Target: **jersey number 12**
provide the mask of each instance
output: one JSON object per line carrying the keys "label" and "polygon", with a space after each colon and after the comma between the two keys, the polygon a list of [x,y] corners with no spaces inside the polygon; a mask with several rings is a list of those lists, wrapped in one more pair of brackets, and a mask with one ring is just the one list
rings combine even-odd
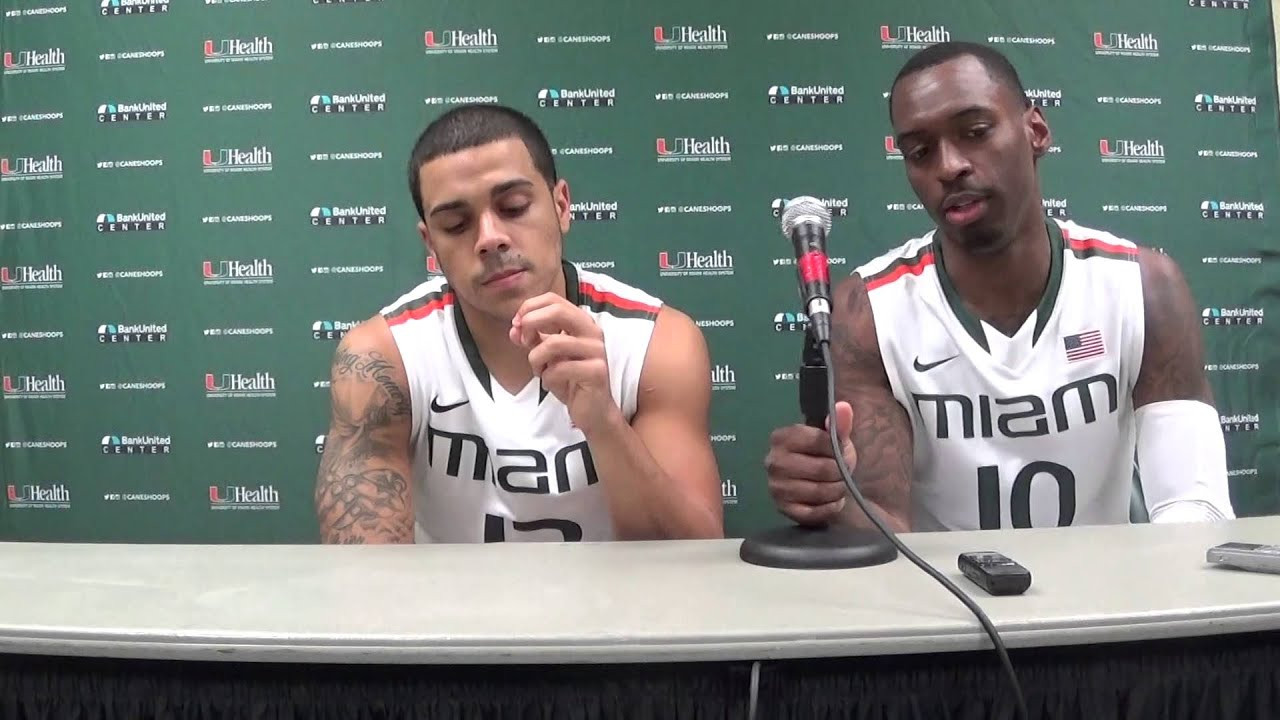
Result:
{"label": "jersey number 12", "polygon": [[[1047,475],[1057,482],[1059,515],[1057,525],[1061,527],[1072,525],[1076,504],[1076,484],[1075,477],[1071,470],[1063,465],[1047,461],[1033,461],[1022,468],[1015,477],[1010,494],[1010,516],[1013,528],[1032,528],[1030,507],[1031,483],[1040,474]],[[978,505],[980,530],[999,529],[1001,525],[1001,485],[999,467],[993,465],[978,467]]]}

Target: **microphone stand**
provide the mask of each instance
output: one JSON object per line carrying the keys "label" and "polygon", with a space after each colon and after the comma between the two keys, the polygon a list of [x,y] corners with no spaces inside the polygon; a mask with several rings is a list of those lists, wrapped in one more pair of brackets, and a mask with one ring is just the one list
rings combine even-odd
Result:
{"label": "microphone stand", "polygon": [[[875,528],[856,528],[840,524],[817,527],[807,527],[794,524],[764,531],[747,537],[740,546],[739,557],[747,563],[768,567],[792,569],[842,569],[874,566],[890,562],[898,558],[898,549]],[[820,348],[811,326],[806,332],[799,375],[799,395],[801,410],[806,424],[825,431],[828,412],[828,370],[823,360]]]}

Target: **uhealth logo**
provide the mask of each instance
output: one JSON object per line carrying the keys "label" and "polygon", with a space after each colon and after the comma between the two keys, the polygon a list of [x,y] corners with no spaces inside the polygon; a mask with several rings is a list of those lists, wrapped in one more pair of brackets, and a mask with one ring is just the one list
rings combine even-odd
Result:
{"label": "uhealth logo", "polygon": [[901,151],[896,144],[896,139],[892,136],[884,136],[884,146],[885,156],[887,160],[902,160],[903,156]]}
{"label": "uhealth logo", "polygon": [[276,381],[270,373],[264,372],[259,372],[251,375],[236,373],[225,373],[219,374],[209,373],[205,374],[205,392],[206,398],[274,398],[276,394]]}
{"label": "uhealth logo", "polygon": [[829,86],[819,85],[807,86],[785,85],[772,85],[768,91],[768,102],[772,105],[792,105],[843,104],[845,96],[844,86]]}
{"label": "uhealth logo", "polygon": [[168,13],[170,0],[100,0],[100,15],[105,16],[119,16],[162,13]]}
{"label": "uhealth logo", "polygon": [[443,274],[436,259],[433,255],[428,254],[426,258],[426,268],[429,275],[434,275],[438,276]]}
{"label": "uhealth logo", "polygon": [[45,50],[4,51],[3,56],[3,75],[9,75],[52,72],[59,72],[65,70],[66,62],[66,56],[63,50],[54,46]]}
{"label": "uhealth logo", "polygon": [[2,376],[3,399],[66,399],[66,387],[64,378],[59,374],[37,375],[7,375]]}
{"label": "uhealth logo", "polygon": [[43,266],[0,266],[0,291],[17,290],[30,290],[61,289],[63,285],[63,272],[57,264],[47,264]]}
{"label": "uhealth logo", "polygon": [[108,213],[98,214],[95,223],[95,228],[99,233],[116,232],[160,231],[166,230],[167,212],[137,212],[135,213]]}
{"label": "uhealth logo", "polygon": [[1253,96],[1221,95],[1208,94],[1196,94],[1195,99],[1195,109],[1199,112],[1238,114],[1255,114],[1257,110],[1257,98]]}
{"label": "uhealth logo", "polygon": [[61,179],[63,175],[63,163],[58,155],[47,155],[43,158],[31,157],[18,157],[14,158],[0,157],[0,182],[21,181],[35,181]]}
{"label": "uhealth logo", "polygon": [[[830,212],[833,217],[843,217],[847,216],[849,207],[849,200],[847,197],[839,198],[832,197],[819,199]],[[772,200],[771,206],[772,216],[778,219],[782,214],[791,198],[783,198],[779,197]]]}
{"label": "uhealth logo", "polygon": [[245,486],[209,486],[210,510],[278,510],[280,506],[280,496],[278,491],[273,485]]}
{"label": "uhealth logo", "polygon": [[207,174],[235,173],[246,172],[263,172],[272,170],[273,153],[265,146],[256,146],[248,149],[230,148],[221,148],[216,150],[206,149],[202,150],[202,171]]}
{"label": "uhealth logo", "polygon": [[387,210],[386,206],[363,206],[351,207],[323,206],[312,208],[310,212],[310,223],[316,227],[348,227],[382,225],[386,225]]}
{"label": "uhealth logo", "polygon": [[71,505],[71,496],[66,486],[62,484],[42,485],[21,485],[7,484],[7,506],[12,509],[69,509]]}
{"label": "uhealth logo", "polygon": [[232,260],[212,261],[207,260],[202,263],[203,281],[205,285],[233,285],[272,284],[274,279],[273,265],[265,259],[257,258],[248,261]]}
{"label": "uhealth logo", "polygon": [[736,372],[728,364],[714,364],[711,373],[711,382],[713,391],[736,390]]}
{"label": "uhealth logo", "polygon": [[342,339],[346,333],[355,328],[359,324],[356,322],[332,321],[325,320],[314,322],[312,326],[312,338],[319,341],[336,340]]}
{"label": "uhealth logo", "polygon": [[167,324],[104,324],[98,326],[97,335],[99,344],[126,344],[167,342],[169,332],[168,328]]}
{"label": "uhealth logo", "polygon": [[424,36],[425,53],[429,55],[444,54],[482,54],[499,52],[499,38],[492,28],[481,28],[474,30],[451,29],[447,30],[425,30]]}
{"label": "uhealth logo", "polygon": [[171,436],[148,436],[106,435],[100,441],[101,455],[170,455],[172,443]]}
{"label": "uhealth logo", "polygon": [[723,136],[712,136],[707,138],[677,137],[670,139],[663,137],[657,138],[655,142],[657,162],[729,162],[732,157],[731,143]]}
{"label": "uhealth logo", "polygon": [[695,51],[708,50],[724,50],[728,48],[729,37],[727,32],[721,24],[703,26],[676,25],[672,26],[653,26],[653,37],[655,50],[662,51],[685,50]]}
{"label": "uhealth logo", "polygon": [[1251,220],[1260,221],[1265,219],[1265,207],[1263,202],[1253,202],[1206,200],[1200,204],[1201,215],[1203,219],[1218,220]]}
{"label": "uhealth logo", "polygon": [[662,251],[658,253],[659,275],[664,277],[683,276],[729,276],[734,274],[734,261],[731,254],[724,250],[714,250],[710,252],[686,251],[677,251],[673,253]]}
{"label": "uhealth logo", "polygon": [[1165,164],[1165,148],[1158,140],[1152,139],[1135,140],[1131,139],[1112,139],[1104,138],[1099,141],[1100,160],[1104,163],[1145,164]]}
{"label": "uhealth logo", "polygon": [[310,100],[309,107],[311,114],[330,114],[386,112],[386,93],[358,93],[346,95],[313,95]]}
{"label": "uhealth logo", "polygon": [[1093,42],[1095,55],[1100,56],[1159,57],[1159,44],[1157,39],[1152,33],[1142,33],[1136,34],[1113,32],[1093,32]]}
{"label": "uhealth logo", "polygon": [[256,36],[248,39],[232,38],[218,40],[206,39],[203,46],[204,63],[209,64],[216,64],[236,62],[252,62],[269,61],[273,59],[273,43],[267,36]]}
{"label": "uhealth logo", "polygon": [[616,97],[616,88],[542,88],[537,92],[538,107],[545,108],[573,109],[592,108],[614,108]]}
{"label": "uhealth logo", "polygon": [[145,102],[141,103],[108,103],[97,106],[97,122],[106,123],[165,120],[167,116],[167,102]]}
{"label": "uhealth logo", "polygon": [[880,30],[881,49],[921,49],[933,44],[949,41],[952,34],[943,26],[924,26],[904,25],[897,26],[881,25]]}

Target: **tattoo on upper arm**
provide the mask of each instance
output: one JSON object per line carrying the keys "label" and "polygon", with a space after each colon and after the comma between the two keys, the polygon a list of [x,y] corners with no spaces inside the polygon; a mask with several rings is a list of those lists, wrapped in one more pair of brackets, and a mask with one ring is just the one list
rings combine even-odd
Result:
{"label": "tattoo on upper arm", "polygon": [[323,541],[327,543],[360,544],[367,542],[413,542],[413,526],[409,483],[393,455],[408,422],[410,406],[407,396],[392,374],[393,366],[378,352],[354,353],[341,346],[335,355],[332,367],[330,430],[321,461],[315,492],[316,511],[320,521]]}

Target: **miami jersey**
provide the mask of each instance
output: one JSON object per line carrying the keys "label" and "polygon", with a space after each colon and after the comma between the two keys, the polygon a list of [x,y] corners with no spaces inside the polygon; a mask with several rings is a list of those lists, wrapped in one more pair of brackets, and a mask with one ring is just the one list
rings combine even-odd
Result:
{"label": "miami jersey", "polygon": [[[615,538],[606,496],[583,433],[573,425],[566,406],[543,388],[537,378],[513,395],[490,376],[453,294],[443,277],[424,282],[382,310],[405,366],[412,409],[412,479],[416,541],[449,543],[519,541],[600,541]],[[639,380],[661,300],[603,274],[586,271],[566,261],[564,268],[568,300],[587,312],[603,330],[612,396],[629,420],[635,413]]]}
{"label": "miami jersey", "polygon": [[1068,221],[1046,220],[1052,257],[1049,281],[1041,303],[1013,336],[1007,336],[969,313],[949,279],[934,230],[854,270],[865,280],[881,353],[893,394],[908,414],[913,432],[913,528],[921,530],[1019,528],[1129,522],[1137,427],[1130,393],[1140,370],[1144,339],[1144,306],[1137,245],[1108,233]]}

